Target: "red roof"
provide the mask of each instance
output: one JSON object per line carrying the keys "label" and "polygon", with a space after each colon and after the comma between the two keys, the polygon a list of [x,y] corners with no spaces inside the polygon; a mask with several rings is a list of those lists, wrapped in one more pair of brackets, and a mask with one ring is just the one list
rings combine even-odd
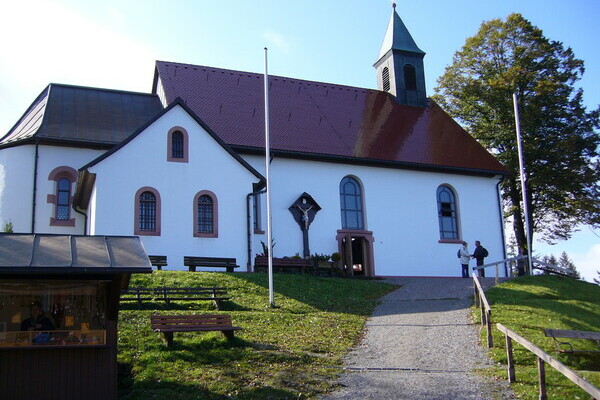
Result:
{"label": "red roof", "polygon": [[[324,159],[343,159],[350,162],[387,164],[391,166],[453,170],[468,170],[475,173],[507,173],[506,169],[433,101],[429,99],[427,107],[400,105],[391,94],[382,91],[274,76],[270,76],[270,141],[272,150],[299,155],[317,155]],[[159,78],[168,104],[179,98],[227,143],[239,150],[264,148],[264,102],[263,75],[201,66],[157,61],[154,93]]]}

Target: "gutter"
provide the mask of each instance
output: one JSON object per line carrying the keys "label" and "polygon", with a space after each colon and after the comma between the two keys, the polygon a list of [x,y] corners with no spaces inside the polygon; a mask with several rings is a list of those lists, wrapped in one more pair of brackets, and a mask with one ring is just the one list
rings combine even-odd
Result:
{"label": "gutter", "polygon": [[[506,245],[505,230],[505,221],[503,213],[502,202],[502,196],[500,188],[500,184],[501,184],[505,177],[501,175],[496,186],[498,198],[498,203],[500,226],[500,230],[502,238],[503,259],[507,259]],[[508,264],[504,263],[504,267],[505,277],[508,277],[508,270],[507,265]]]}
{"label": "gutter", "polygon": [[251,219],[251,208],[250,203],[251,197],[256,196],[263,193],[266,193],[266,189],[260,189],[250,193],[246,196],[247,228],[247,272],[251,272],[252,248],[252,235],[251,231],[252,227]]}
{"label": "gutter", "polygon": [[31,227],[31,232],[29,233],[35,234],[36,209],[36,205],[37,185],[38,168],[39,150],[39,141],[36,135],[35,141],[35,145],[34,168],[33,182],[32,197],[32,204]]}
{"label": "gutter", "polygon": [[88,231],[88,214],[83,210],[87,210],[89,206],[90,197],[95,184],[96,174],[87,172],[89,170],[78,170],[78,177],[72,206],[73,210],[84,216],[84,235],[87,235]]}

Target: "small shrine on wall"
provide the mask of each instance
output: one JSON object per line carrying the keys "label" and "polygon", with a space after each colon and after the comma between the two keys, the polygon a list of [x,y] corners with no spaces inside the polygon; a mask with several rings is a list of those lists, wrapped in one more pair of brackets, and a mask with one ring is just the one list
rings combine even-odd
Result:
{"label": "small shrine on wall", "polygon": [[0,234],[0,392],[3,398],[117,399],[117,327],[120,292],[128,287],[131,273],[152,272],[149,260],[138,237],[114,236],[85,236],[38,234]]}

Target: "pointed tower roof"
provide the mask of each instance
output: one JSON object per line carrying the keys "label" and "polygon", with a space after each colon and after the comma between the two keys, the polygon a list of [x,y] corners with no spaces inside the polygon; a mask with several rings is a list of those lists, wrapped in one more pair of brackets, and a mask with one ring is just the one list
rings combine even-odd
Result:
{"label": "pointed tower roof", "polygon": [[380,60],[389,50],[398,50],[422,54],[426,53],[419,49],[403,22],[396,11],[396,4],[393,2],[393,12],[389,22],[384,40],[377,60]]}

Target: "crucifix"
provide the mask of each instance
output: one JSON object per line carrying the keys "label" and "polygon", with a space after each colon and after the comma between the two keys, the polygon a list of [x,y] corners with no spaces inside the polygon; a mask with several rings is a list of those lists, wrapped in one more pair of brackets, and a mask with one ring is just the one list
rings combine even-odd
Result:
{"label": "crucifix", "polygon": [[303,257],[306,258],[310,256],[309,241],[308,232],[311,224],[314,219],[316,214],[321,208],[309,194],[303,193],[289,208],[289,209],[297,223],[298,223],[303,234]]}

